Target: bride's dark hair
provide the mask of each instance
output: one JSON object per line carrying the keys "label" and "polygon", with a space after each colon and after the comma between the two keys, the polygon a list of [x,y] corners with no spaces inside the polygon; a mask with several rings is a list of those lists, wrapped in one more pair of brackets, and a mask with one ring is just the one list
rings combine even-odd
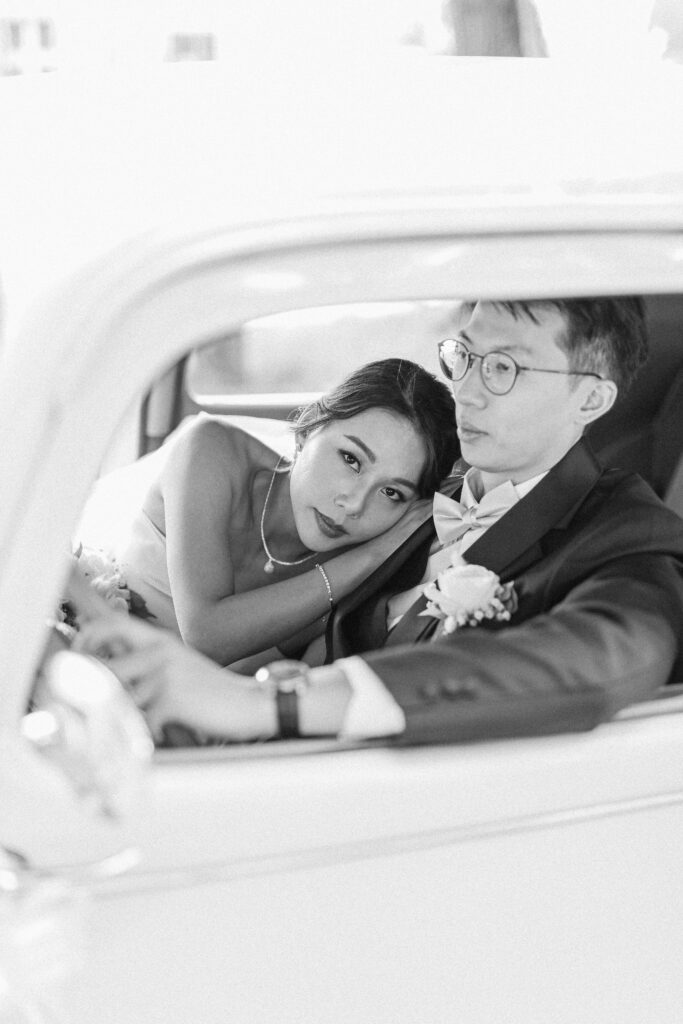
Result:
{"label": "bride's dark hair", "polygon": [[407,359],[391,358],[366,364],[353,372],[336,387],[298,412],[294,427],[297,444],[301,443],[311,431],[332,421],[351,418],[369,409],[381,408],[408,420],[425,442],[427,458],[419,483],[420,497],[430,496],[449,473],[460,452],[456,428],[454,402],[449,388],[421,366]]}

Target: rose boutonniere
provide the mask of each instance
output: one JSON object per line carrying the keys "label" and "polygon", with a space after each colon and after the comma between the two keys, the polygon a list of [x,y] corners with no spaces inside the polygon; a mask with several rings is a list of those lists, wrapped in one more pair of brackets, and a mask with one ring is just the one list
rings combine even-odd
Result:
{"label": "rose boutonniere", "polygon": [[517,598],[512,581],[503,585],[496,574],[482,566],[467,563],[460,555],[454,553],[451,557],[451,566],[437,575],[437,579],[425,586],[424,593],[428,601],[427,609],[420,614],[427,616],[433,616],[442,621],[441,634],[450,634],[462,626],[475,626],[485,619],[501,621],[508,621],[517,607]]}

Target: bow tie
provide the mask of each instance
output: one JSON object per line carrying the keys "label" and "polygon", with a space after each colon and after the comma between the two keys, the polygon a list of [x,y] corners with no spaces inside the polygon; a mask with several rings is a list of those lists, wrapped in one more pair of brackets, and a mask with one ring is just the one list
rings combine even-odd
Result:
{"label": "bow tie", "polygon": [[467,508],[460,502],[438,492],[434,494],[433,507],[433,518],[438,539],[442,545],[452,544],[470,530],[484,530],[492,525],[519,500],[517,493],[511,481],[507,481],[486,494],[479,503]]}

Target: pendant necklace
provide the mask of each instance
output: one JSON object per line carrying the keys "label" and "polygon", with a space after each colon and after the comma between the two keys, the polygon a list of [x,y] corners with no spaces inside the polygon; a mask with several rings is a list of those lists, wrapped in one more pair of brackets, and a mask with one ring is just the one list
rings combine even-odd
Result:
{"label": "pendant necklace", "polygon": [[262,544],[267,560],[263,568],[265,573],[273,574],[275,565],[288,567],[301,564],[316,556],[315,552],[295,561],[286,561],[278,559],[272,554],[267,545],[264,526],[267,506],[273,486],[276,475],[283,460],[284,456],[280,456],[273,471],[266,495],[260,521],[260,532]]}

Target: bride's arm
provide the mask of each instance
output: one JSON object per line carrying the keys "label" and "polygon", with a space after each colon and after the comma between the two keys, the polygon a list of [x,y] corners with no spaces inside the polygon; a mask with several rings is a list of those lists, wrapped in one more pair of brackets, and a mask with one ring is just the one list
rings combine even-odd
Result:
{"label": "bride's arm", "polygon": [[[165,507],[169,578],[179,627],[184,641],[223,665],[228,664],[284,642],[326,614],[330,606],[324,579],[315,567],[295,577],[236,595],[233,557],[228,541],[228,516],[240,501],[251,501],[251,478],[253,461],[243,437],[212,421],[203,421],[180,442],[166,468],[162,482]],[[351,591],[399,545],[430,514],[428,503],[420,502],[385,534],[325,562],[325,568],[336,601]]]}

